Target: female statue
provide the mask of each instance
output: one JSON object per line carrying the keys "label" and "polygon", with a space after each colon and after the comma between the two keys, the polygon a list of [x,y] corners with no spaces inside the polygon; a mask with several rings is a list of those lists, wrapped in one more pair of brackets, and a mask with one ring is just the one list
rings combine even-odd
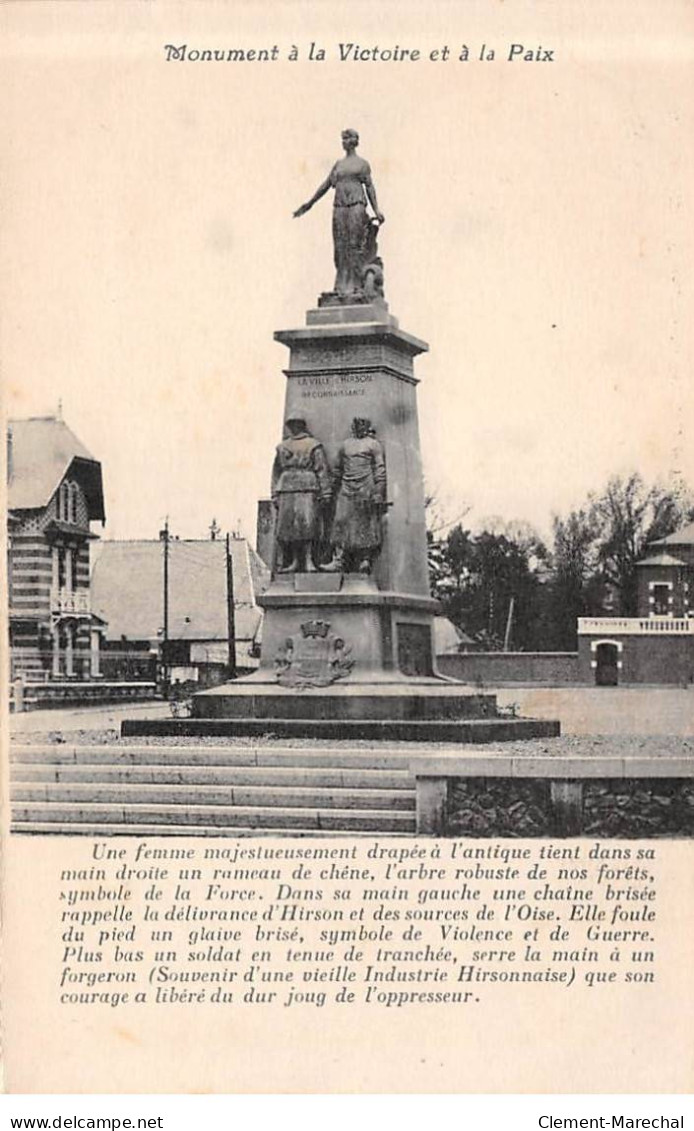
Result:
{"label": "female statue", "polygon": [[[337,161],[329,175],[309,200],[293,213],[295,219],[307,212],[330,188],[334,188],[333,226],[334,260],[336,269],[335,292],[341,300],[363,301],[365,294],[364,286],[368,268],[377,262],[376,231],[385,219],[379,209],[369,163],[355,152],[360,139],[356,130],[348,129],[341,134],[345,157]],[[367,202],[372,206],[374,217],[370,217],[367,211]]]}

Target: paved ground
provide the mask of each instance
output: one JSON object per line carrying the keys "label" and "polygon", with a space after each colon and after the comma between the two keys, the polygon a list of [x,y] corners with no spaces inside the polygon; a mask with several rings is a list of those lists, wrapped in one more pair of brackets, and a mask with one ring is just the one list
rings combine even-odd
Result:
{"label": "paved ground", "polygon": [[[688,752],[694,748],[686,739],[694,737],[694,689],[652,688],[504,688],[497,692],[500,706],[510,710],[515,703],[518,714],[532,717],[561,719],[563,738],[537,740],[517,744],[504,744],[505,753],[511,753],[510,745],[516,745],[526,753],[542,750],[553,754],[606,752],[606,746],[621,753],[666,754]],[[112,742],[119,737],[121,720],[125,718],[171,717],[167,703],[141,704],[37,711],[11,716],[10,732],[20,742],[38,742],[50,737],[54,742],[60,735],[73,742]],[[273,740],[237,739],[234,744],[250,745],[270,744]],[[281,746],[307,746],[306,740],[274,740]],[[201,740],[187,738],[179,740],[187,745],[208,741],[222,745],[221,739]],[[130,743],[168,743],[170,739],[132,739]],[[349,746],[369,749],[373,743],[350,742]]]}
{"label": "paved ground", "polygon": [[10,716],[10,734],[20,736],[30,733],[44,733],[56,732],[60,734],[82,730],[107,730],[112,729],[120,732],[120,724],[123,719],[137,718],[170,717],[171,713],[168,704],[157,702],[125,705],[119,704],[103,706],[52,709],[29,711]]}
{"label": "paved ground", "polygon": [[504,688],[497,692],[499,705],[507,707],[514,703],[518,704],[519,714],[531,717],[561,719],[562,735],[629,735],[694,736],[694,688],[565,688]]}

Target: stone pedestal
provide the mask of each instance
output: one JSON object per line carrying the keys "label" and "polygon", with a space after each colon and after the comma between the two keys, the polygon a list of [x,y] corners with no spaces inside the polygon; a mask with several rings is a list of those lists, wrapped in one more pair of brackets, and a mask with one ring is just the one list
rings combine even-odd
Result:
{"label": "stone pedestal", "polygon": [[[401,592],[378,590],[374,584],[352,575],[343,575],[341,588],[334,592],[321,590],[321,574],[297,574],[288,579],[277,579],[259,601],[265,612],[260,670],[256,677],[275,676],[278,659],[290,638],[309,639],[311,630],[339,640],[350,669],[349,682],[382,681],[384,676],[399,680],[415,677],[435,677],[434,665],[432,615],[437,605],[431,599]],[[336,678],[342,683],[348,678],[344,673]]]}
{"label": "stone pedestal", "polygon": [[275,339],[290,347],[284,417],[304,416],[313,435],[323,443],[329,460],[334,462],[340,443],[349,436],[353,417],[368,417],[385,449],[389,508],[384,524],[384,542],[374,575],[378,590],[429,598],[423,485],[413,358],[429,349],[426,343],[400,330],[384,304],[352,307],[327,307],[308,312],[306,328],[276,332]]}
{"label": "stone pedestal", "polygon": [[383,542],[371,575],[314,572],[275,575],[267,592],[258,600],[265,611],[260,675],[275,675],[277,658],[287,639],[301,633],[301,625],[311,621],[329,625],[328,632],[343,641],[350,663],[349,683],[379,680],[386,672],[398,677],[434,677],[432,616],[438,607],[429,594],[423,488],[413,359],[428,348],[424,342],[400,330],[384,302],[351,306],[329,305],[308,312],[305,328],[276,332],[275,338],[290,348],[284,419],[303,417],[311,434],[321,442],[332,466],[355,417],[368,417],[385,452],[388,508],[382,524]]}

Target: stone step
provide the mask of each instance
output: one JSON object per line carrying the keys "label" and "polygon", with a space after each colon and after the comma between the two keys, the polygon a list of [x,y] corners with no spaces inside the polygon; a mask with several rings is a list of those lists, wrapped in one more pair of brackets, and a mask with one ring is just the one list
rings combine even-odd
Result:
{"label": "stone step", "polygon": [[406,770],[356,769],[328,769],[298,766],[262,767],[128,765],[77,764],[73,765],[26,764],[20,762],[13,765],[12,783],[124,783],[144,785],[201,785],[303,787],[310,788],[412,790],[415,782]]}
{"label": "stone step", "polygon": [[85,765],[125,766],[132,765],[211,767],[289,767],[380,770],[391,769],[405,771],[414,750],[410,749],[357,749],[326,747],[231,746],[163,744],[159,745],[100,745],[96,746],[60,744],[14,745],[11,752],[14,777],[16,764]]}
{"label": "stone step", "polygon": [[290,786],[167,786],[158,784],[20,783],[12,786],[11,799],[13,803],[31,802],[120,805],[152,805],[262,807],[361,810],[415,810],[415,792],[402,790],[297,788]]}
{"label": "stone step", "polygon": [[[96,823],[64,822],[59,821],[43,822],[36,821],[26,822],[12,823],[11,832],[28,835],[111,836],[133,836],[132,826],[127,825],[104,825]],[[137,824],[137,836],[214,837],[232,836],[238,838],[257,836],[257,827],[236,827],[229,829],[179,824]],[[272,837],[316,837],[318,831],[314,828],[272,828]],[[380,829],[331,829],[329,833],[331,839],[336,837],[363,838],[379,834]],[[406,829],[401,831],[387,830],[388,837],[410,837],[413,830]]]}
{"label": "stone step", "polygon": [[142,827],[189,826],[196,836],[199,829],[214,830],[214,835],[236,835],[236,829],[299,830],[309,833],[359,830],[379,833],[402,832],[413,833],[415,829],[415,813],[398,811],[301,808],[186,805],[143,805],[99,803],[23,802],[12,806],[12,829],[78,825],[98,828],[109,834],[117,830],[125,831],[129,829],[132,835],[142,834]]}
{"label": "stone step", "polygon": [[488,719],[390,721],[363,719],[281,719],[221,718],[191,719],[131,719],[121,722],[122,737],[158,736],[201,737],[271,736],[278,738],[308,738],[320,740],[351,740],[413,742],[443,742],[478,743],[512,741],[532,738],[555,737],[561,732],[559,722],[550,720],[494,718]]}
{"label": "stone step", "polygon": [[279,688],[254,689],[248,685],[230,683],[194,696],[194,709],[195,718],[208,718],[265,720],[272,725],[276,720],[351,721],[361,719],[395,721],[449,719],[457,720],[493,717],[496,713],[496,695],[463,690],[451,684],[427,684],[415,689],[399,686],[373,688],[368,692],[363,685],[351,686],[336,694],[325,690],[308,690],[301,694]]}

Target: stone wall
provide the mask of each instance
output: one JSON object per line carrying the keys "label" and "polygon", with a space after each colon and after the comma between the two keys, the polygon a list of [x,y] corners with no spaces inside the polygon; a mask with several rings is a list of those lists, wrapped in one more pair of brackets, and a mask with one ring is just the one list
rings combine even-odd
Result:
{"label": "stone wall", "polygon": [[467,778],[451,782],[449,788],[445,835],[485,837],[528,837],[549,836],[554,832],[551,812],[549,782],[541,779]]}
{"label": "stone wall", "polygon": [[619,649],[618,683],[686,686],[694,682],[694,634],[670,635],[616,635],[612,638],[607,630],[596,636],[581,635],[579,639],[578,667],[579,675],[576,682],[593,685],[596,679],[596,670],[591,666],[597,653],[590,646],[600,641],[613,641]]}
{"label": "stone wall", "polygon": [[618,683],[627,685],[642,684],[685,686],[694,682],[694,634],[670,635],[616,635],[612,639],[608,631],[595,636],[580,635],[578,653],[543,652],[488,652],[450,653],[437,656],[437,666],[440,674],[466,683],[493,686],[508,684],[557,686],[568,685],[595,685],[596,673],[590,662],[596,659],[590,643],[614,639],[619,647]]}
{"label": "stone wall", "polygon": [[583,798],[583,831],[585,836],[642,837],[677,835],[694,836],[694,782],[670,779],[623,779],[619,780],[598,780],[585,783]]}
{"label": "stone wall", "polygon": [[[580,835],[596,837],[640,838],[674,836],[694,836],[694,782],[690,779],[647,778],[643,779],[594,779],[583,782],[582,809]],[[444,835],[478,837],[534,837],[562,835],[552,801],[549,780],[498,778],[459,778],[450,782],[445,813]]]}
{"label": "stone wall", "polygon": [[560,652],[472,652],[437,655],[437,668],[442,675],[468,683],[495,685],[508,683],[529,684],[543,684],[550,686],[577,684],[581,681],[579,675],[578,653]]}

